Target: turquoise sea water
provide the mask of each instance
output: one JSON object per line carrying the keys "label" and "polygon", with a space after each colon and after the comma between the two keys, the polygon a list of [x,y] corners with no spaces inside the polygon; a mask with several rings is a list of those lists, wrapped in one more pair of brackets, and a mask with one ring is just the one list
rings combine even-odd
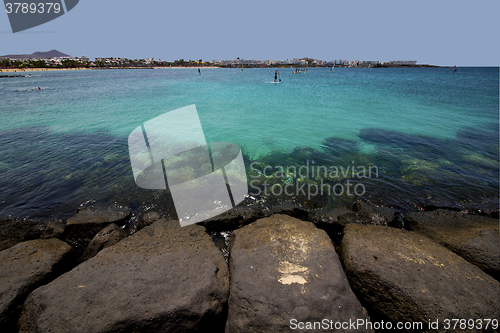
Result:
{"label": "turquoise sea water", "polygon": [[[455,74],[448,68],[339,69],[315,68],[301,74],[292,74],[292,69],[280,69],[282,84],[273,84],[275,69],[202,69],[202,76],[195,69],[96,70],[49,72],[22,72],[26,77],[0,78],[0,216],[59,216],[86,202],[114,203],[145,209],[154,207],[174,215],[168,191],[141,190],[134,183],[128,155],[127,137],[135,127],[163,113],[192,104],[196,105],[207,142],[234,142],[244,150],[248,180],[255,180],[249,194],[258,200],[271,203],[289,201],[312,208],[346,206],[359,197],[342,194],[305,195],[290,188],[294,195],[279,193],[279,188],[291,183],[296,186],[319,184],[323,180],[333,187],[347,189],[347,180],[363,185],[362,200],[393,207],[414,206],[423,200],[458,202],[490,200],[498,202],[499,170],[499,68],[459,68]],[[307,165],[325,166],[328,170],[377,166],[378,175],[364,179],[352,174],[302,177],[291,173],[273,174],[280,167],[299,167]],[[276,192],[264,191],[274,185]],[[261,175],[266,165],[269,171]]]}

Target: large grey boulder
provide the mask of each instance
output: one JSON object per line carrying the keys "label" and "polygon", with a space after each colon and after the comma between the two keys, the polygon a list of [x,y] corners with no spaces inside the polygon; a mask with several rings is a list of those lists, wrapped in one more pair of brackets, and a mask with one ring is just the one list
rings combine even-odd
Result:
{"label": "large grey boulder", "polygon": [[268,218],[264,218],[233,232],[230,255],[231,286],[226,332],[293,332],[300,322],[320,322],[325,318],[343,322],[358,319],[370,320],[368,315],[355,296],[350,287],[331,241],[323,230],[317,229],[313,224],[285,215],[274,215]]}
{"label": "large grey boulder", "polygon": [[500,311],[500,283],[445,247],[418,233],[389,227],[353,224],[349,224],[344,230],[343,246],[343,261],[347,275],[352,287],[373,317],[388,319],[393,323],[402,322],[423,322],[423,329],[428,329],[428,322],[439,320],[440,325],[436,332],[448,332],[443,325],[445,319],[471,319],[498,318]]}
{"label": "large grey boulder", "polygon": [[410,229],[423,234],[443,245],[478,267],[498,280],[500,280],[500,248],[499,225],[499,220],[476,215],[470,215],[460,212],[445,210],[437,210],[430,212],[418,212],[407,214],[404,219],[406,226]]}
{"label": "large grey boulder", "polygon": [[69,245],[57,239],[51,239],[45,240],[39,239],[19,243],[10,248],[0,252],[0,326],[2,332],[17,332],[17,320],[20,313],[20,307],[29,293],[41,285],[48,282],[70,268],[71,264],[70,262],[72,249]]}
{"label": "large grey boulder", "polygon": [[130,208],[110,207],[88,207],[79,210],[77,214],[67,220],[67,224],[65,227],[63,237],[66,242],[77,249],[81,250],[85,249],[93,237],[101,230],[110,224],[114,223],[120,226],[126,223],[130,215]]}
{"label": "large grey boulder", "polygon": [[100,251],[97,255],[50,283],[34,291],[26,300],[20,326],[22,332],[76,332],[201,332],[209,328],[215,331],[224,331],[224,310],[227,303],[229,289],[228,270],[222,255],[201,226],[193,225],[181,228],[178,221],[160,220],[112,246]]}

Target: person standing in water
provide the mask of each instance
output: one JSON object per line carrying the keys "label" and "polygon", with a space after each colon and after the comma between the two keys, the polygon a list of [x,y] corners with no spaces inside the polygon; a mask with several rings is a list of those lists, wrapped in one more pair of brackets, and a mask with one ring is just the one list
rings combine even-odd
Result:
{"label": "person standing in water", "polygon": [[201,71],[199,67],[198,70],[198,74],[201,75]]}
{"label": "person standing in water", "polygon": [[274,82],[276,83],[277,82],[278,70],[275,71]]}

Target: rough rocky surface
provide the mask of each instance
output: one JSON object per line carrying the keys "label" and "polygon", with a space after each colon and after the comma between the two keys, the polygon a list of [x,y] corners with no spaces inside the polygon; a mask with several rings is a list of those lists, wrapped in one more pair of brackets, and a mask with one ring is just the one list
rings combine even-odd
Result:
{"label": "rough rocky surface", "polygon": [[0,326],[2,332],[17,332],[17,319],[20,313],[20,307],[29,293],[41,285],[48,282],[55,277],[71,267],[71,247],[67,244],[57,239],[53,239],[43,240],[39,239],[19,243],[10,248],[0,252]]}
{"label": "rough rocky surface", "polygon": [[499,220],[476,215],[469,215],[464,213],[447,210],[438,210],[430,212],[418,212],[407,214],[404,219],[406,227],[425,235],[437,242],[444,245],[498,280],[500,280],[500,251]]}
{"label": "rough rocky surface", "polygon": [[[344,227],[350,223],[354,223],[376,225],[395,226],[397,223],[397,219],[398,215],[396,211],[388,208],[372,206],[361,202],[357,202],[353,205],[352,210],[342,209],[316,209],[308,213],[308,220],[313,223],[319,228],[325,230],[336,245],[342,241]],[[341,254],[341,250],[339,246],[336,249],[339,254]]]}
{"label": "rough rocky surface", "polygon": [[39,238],[42,236],[44,228],[44,223],[38,221],[23,219],[5,218],[7,219],[0,219],[0,251],[8,248],[20,242]]}
{"label": "rough rocky surface", "polygon": [[277,205],[275,206],[270,209],[270,213],[273,214],[282,214],[291,216],[302,220],[306,220],[308,216],[309,212],[309,211],[301,207],[294,205],[290,203],[283,203],[285,204]]}
{"label": "rough rocky surface", "polygon": [[152,211],[153,212],[148,212],[143,215],[139,222],[137,226],[137,230],[143,229],[143,228],[152,224],[156,221],[160,219],[161,217],[160,213]]}
{"label": "rough rocky surface", "polygon": [[[388,319],[394,323],[398,322],[417,321],[425,323],[438,319],[442,324],[444,319],[459,318],[469,319],[490,318],[498,318],[500,311],[500,283],[445,247],[418,233],[389,227],[351,224],[344,229],[345,234],[342,242],[345,271],[354,290],[372,316]],[[444,326],[440,326],[437,331],[445,332]]]}
{"label": "rough rocky surface", "polygon": [[83,260],[87,260],[96,255],[100,251],[105,248],[113,245],[117,243],[128,236],[129,236],[129,233],[112,222],[111,224],[106,227],[97,233],[91,241],[83,254]]}
{"label": "rough rocky surface", "polygon": [[334,243],[336,252],[340,257],[341,253],[341,248],[340,244],[343,236],[343,230],[345,226],[350,222],[345,216],[349,216],[354,215],[352,211],[345,209],[317,209],[310,212],[309,211],[308,220],[313,223],[319,228],[326,231],[328,235]]}
{"label": "rough rocky surface", "polygon": [[325,209],[321,208],[323,209],[318,209],[310,211],[308,215],[308,220],[313,223],[317,226],[326,225],[338,225],[343,228],[345,225],[340,224],[340,216],[347,214],[352,213],[352,211],[345,209]]}
{"label": "rough rocky surface", "polygon": [[319,227],[325,230],[335,232],[341,232],[346,225],[350,223],[354,223],[376,225],[394,225],[397,221],[397,212],[389,208],[372,206],[361,202],[357,202],[353,205],[352,210],[342,209],[319,209],[311,211],[308,216],[309,220]]}
{"label": "rough rocky surface", "polygon": [[290,326],[292,318],[301,321],[320,321],[327,317],[337,321],[346,321],[360,319],[368,319],[368,315],[351,290],[331,241],[323,230],[317,229],[313,224],[285,215],[274,215],[268,218],[264,218],[233,232],[231,243],[230,265],[231,275],[231,289],[226,332],[286,332],[293,331]]}
{"label": "rough rocky surface", "polygon": [[352,222],[364,224],[378,225],[391,226],[397,224],[397,212],[389,208],[372,206],[361,202],[358,202],[353,205],[352,209],[356,214],[355,220],[350,221]]}
{"label": "rough rocky surface", "polygon": [[317,210],[310,211],[308,215],[308,220],[313,223],[319,228],[323,229],[329,233],[341,233],[344,227],[349,223],[350,223],[348,219],[343,217],[346,215],[350,216],[353,212],[349,210],[345,209],[315,209]]}
{"label": "rough rocky surface", "polygon": [[464,206],[465,209],[472,214],[485,216],[492,218],[499,219],[499,208],[498,197],[493,199],[489,199],[484,202],[476,203],[465,203]]}
{"label": "rough rocky surface", "polygon": [[62,237],[62,236],[64,232],[64,224],[60,221],[48,221],[45,225],[45,227],[42,236],[43,239],[58,238]]}
{"label": "rough rocky surface", "polygon": [[168,221],[161,219],[133,235],[106,249],[50,283],[35,290],[25,301],[23,314],[19,320],[21,332],[70,332],[74,333],[85,332],[192,332],[223,331],[229,289],[228,270],[222,255],[201,226],[193,225],[181,228],[178,221]]}
{"label": "rough rocky surface", "polygon": [[130,209],[126,208],[104,207],[105,208],[95,207],[89,207],[79,210],[76,215],[68,219],[67,224],[65,228],[63,237],[66,242],[75,248],[81,250],[85,249],[91,240],[98,232],[111,223],[119,225],[125,224],[130,215]]}
{"label": "rough rocky surface", "polygon": [[488,198],[481,202],[475,202],[459,203],[450,201],[440,202],[420,202],[418,206],[424,211],[434,211],[440,209],[450,210],[459,212],[461,211],[465,211],[473,215],[478,215],[499,219],[499,205],[498,198]]}
{"label": "rough rocky surface", "polygon": [[228,231],[237,229],[245,225],[252,223],[258,219],[267,216],[266,212],[261,208],[257,206],[242,206],[240,207],[235,207],[217,216],[207,220],[199,224],[205,227],[209,232],[220,231]]}

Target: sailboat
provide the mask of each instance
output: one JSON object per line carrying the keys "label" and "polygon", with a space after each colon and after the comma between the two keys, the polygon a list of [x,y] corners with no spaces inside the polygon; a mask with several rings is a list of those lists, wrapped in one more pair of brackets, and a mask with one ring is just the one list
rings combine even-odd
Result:
{"label": "sailboat", "polygon": [[335,71],[334,70],[335,65],[333,64],[331,68],[331,71]]}
{"label": "sailboat", "polygon": [[457,71],[456,66],[454,66],[453,70],[453,74],[454,73]]}

